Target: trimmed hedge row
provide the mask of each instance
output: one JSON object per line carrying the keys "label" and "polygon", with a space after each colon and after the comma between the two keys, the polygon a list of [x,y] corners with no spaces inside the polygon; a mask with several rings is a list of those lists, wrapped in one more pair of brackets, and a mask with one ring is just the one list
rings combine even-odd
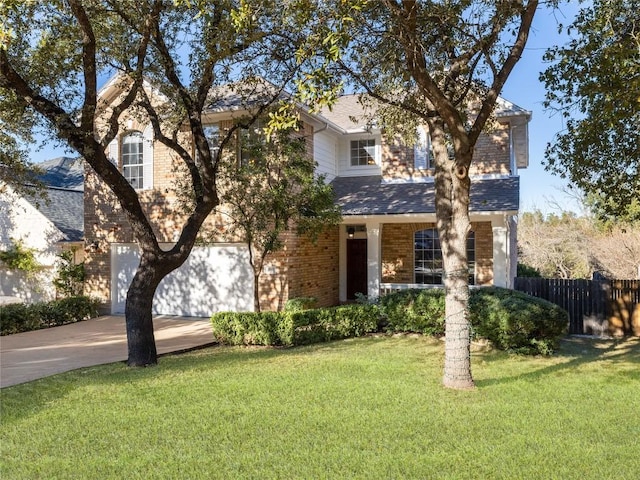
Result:
{"label": "trimmed hedge row", "polygon": [[[445,302],[443,289],[408,289],[382,297],[377,305],[352,304],[338,307],[304,310],[305,306],[314,303],[308,299],[293,300],[283,312],[236,313],[224,312],[213,314],[212,321],[214,337],[221,343],[237,345],[267,345],[288,346],[309,344],[363,335],[375,331],[417,333],[433,336],[442,336],[445,332]],[[559,339],[566,333],[568,325],[568,314],[559,307],[549,302],[529,296],[521,292],[495,287],[471,290],[469,305],[469,312],[473,338],[487,338],[496,348],[524,354],[550,354],[557,346]]]}
{"label": "trimmed hedge row", "polygon": [[212,316],[213,337],[221,343],[236,345],[256,345],[289,346],[310,344],[358,336],[377,331],[378,327],[379,311],[374,305],[353,305],[303,310],[297,308],[280,312],[220,312]]}
{"label": "trimmed hedge row", "polygon": [[[557,346],[559,340],[568,330],[568,313],[556,305],[520,292],[497,287],[488,287],[471,290],[469,302],[469,314],[474,338],[484,338],[490,340],[496,348],[526,354],[550,354]],[[390,294],[380,299],[381,313],[386,323],[386,330],[392,332],[412,332],[438,336],[445,335],[445,312],[444,291],[440,289],[410,289]]]}
{"label": "trimmed hedge row", "polygon": [[30,304],[13,304],[5,305],[0,308],[0,335],[6,335],[73,323],[98,316],[98,304],[97,300],[84,296],[79,296],[60,299],[55,301]]}

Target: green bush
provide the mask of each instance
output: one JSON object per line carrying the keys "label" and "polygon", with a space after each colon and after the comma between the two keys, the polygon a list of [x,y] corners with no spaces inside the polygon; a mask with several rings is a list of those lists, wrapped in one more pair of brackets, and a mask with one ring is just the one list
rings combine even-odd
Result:
{"label": "green bush", "polygon": [[470,298],[470,316],[471,322],[477,336],[490,340],[496,348],[526,354],[536,354],[549,355],[557,348],[558,340],[567,333],[568,323],[568,314],[562,308],[545,300],[533,297],[521,292],[495,287],[489,287],[473,291]]}
{"label": "green bush", "polygon": [[377,330],[378,312],[377,307],[362,305],[348,305],[337,307],[277,312],[222,312],[212,315],[212,326],[214,338],[221,343],[236,345],[263,345],[282,346],[303,345],[363,335]]}
{"label": "green bush", "polygon": [[[560,338],[566,333],[568,325],[567,313],[559,307],[547,301],[533,297],[517,291],[496,287],[487,287],[471,290],[469,304],[469,314],[474,338],[487,338],[497,348],[525,354],[550,354],[555,349]],[[385,329],[389,332],[412,332],[438,336],[444,334],[445,328],[444,289],[416,289],[396,292],[383,297],[380,301],[381,312],[387,323]]]}
{"label": "green bush", "polygon": [[316,308],[317,304],[317,299],[314,297],[298,297],[289,299],[285,304],[284,311],[288,312],[293,311],[298,311],[311,309]]}
{"label": "green bush", "polygon": [[412,332],[435,336],[444,335],[445,329],[444,322],[445,298],[443,289],[437,288],[429,288],[425,289],[412,289],[402,290],[385,296],[380,299],[380,308],[383,318],[386,323],[385,330],[389,332]]}
{"label": "green bush", "polygon": [[214,338],[219,342],[224,344],[239,345],[281,345],[280,337],[279,314],[275,312],[220,312],[212,315],[212,326]]}
{"label": "green bush", "polygon": [[66,298],[49,302],[42,302],[28,305],[22,304],[12,304],[3,306],[0,310],[0,334],[5,335],[72,323],[92,318],[98,315],[98,302],[94,299],[83,296]]}

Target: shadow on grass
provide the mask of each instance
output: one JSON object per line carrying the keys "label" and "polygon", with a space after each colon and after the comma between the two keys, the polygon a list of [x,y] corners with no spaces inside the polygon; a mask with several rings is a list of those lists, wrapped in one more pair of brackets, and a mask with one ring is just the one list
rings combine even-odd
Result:
{"label": "shadow on grass", "polygon": [[[567,337],[561,341],[559,350],[552,356],[547,358],[559,360],[550,365],[522,374],[477,380],[476,384],[479,388],[508,383],[513,381],[526,379],[531,380],[537,380],[547,375],[576,368],[586,364],[603,361],[613,365],[620,363],[633,363],[639,366],[635,373],[640,376],[640,338],[606,339],[587,337]],[[492,353],[483,353],[476,356],[486,363],[505,360],[505,356]]]}
{"label": "shadow on grass", "polygon": [[3,406],[2,413],[2,422],[7,424],[33,415],[47,408],[79,389],[96,386],[111,386],[127,388],[140,382],[146,383],[140,388],[154,388],[153,380],[165,376],[170,377],[179,374],[193,374],[199,372],[210,372],[214,369],[241,371],[243,367],[252,365],[281,357],[305,357],[326,353],[336,353],[352,350],[354,339],[287,348],[254,346],[230,346],[208,345],[160,355],[158,365],[144,368],[128,368],[125,362],[120,362],[81,368],[13,386],[2,388],[0,392],[0,400]]}

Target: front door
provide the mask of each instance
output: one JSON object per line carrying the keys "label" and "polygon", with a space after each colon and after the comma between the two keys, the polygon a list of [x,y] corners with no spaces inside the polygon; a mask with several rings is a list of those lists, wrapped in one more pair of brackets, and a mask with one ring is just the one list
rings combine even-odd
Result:
{"label": "front door", "polygon": [[357,292],[367,296],[367,239],[347,239],[347,300],[354,300]]}

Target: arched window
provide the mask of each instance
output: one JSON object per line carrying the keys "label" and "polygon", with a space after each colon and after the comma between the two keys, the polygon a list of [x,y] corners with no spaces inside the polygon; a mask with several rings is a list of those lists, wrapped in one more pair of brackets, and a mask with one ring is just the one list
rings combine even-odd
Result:
{"label": "arched window", "polygon": [[122,161],[123,175],[135,189],[142,189],[144,185],[144,143],[142,133],[138,132],[130,132],[122,138]]}
{"label": "arched window", "polygon": [[123,137],[114,139],[109,145],[108,150],[109,159],[116,165],[120,164],[122,168],[122,174],[135,189],[149,189],[153,187],[153,131],[150,125],[143,132],[133,131],[126,133]]}
{"label": "arched window", "polygon": [[[414,261],[415,283],[420,284],[431,284],[438,285],[443,283],[443,277],[444,271],[442,251],[437,229],[431,228],[415,232],[414,240]],[[470,232],[467,239],[467,257],[469,269],[469,284],[475,284],[475,236],[474,232]]]}

